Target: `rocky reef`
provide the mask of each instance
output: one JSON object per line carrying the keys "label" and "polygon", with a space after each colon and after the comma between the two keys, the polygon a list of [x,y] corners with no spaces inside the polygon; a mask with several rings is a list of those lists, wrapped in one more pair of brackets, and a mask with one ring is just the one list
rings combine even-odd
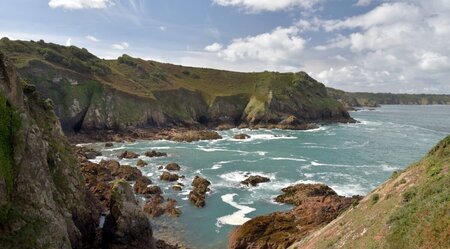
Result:
{"label": "rocky reef", "polygon": [[333,220],[346,209],[360,200],[360,196],[348,197],[343,197],[338,195],[332,189],[325,185],[319,184],[299,184],[282,189],[284,193],[276,198],[277,202],[295,205],[295,208],[290,211],[284,212],[277,212],[254,218],[234,230],[230,237],[229,244],[229,248],[237,249],[254,248],[283,249],[288,247],[296,241],[304,237],[317,229]]}
{"label": "rocky reef", "polygon": [[[24,79],[36,86],[36,90],[53,101],[55,111],[61,122],[64,131],[71,132],[106,130],[114,131],[135,128],[158,128],[185,127],[189,128],[244,127],[271,127],[295,129],[307,129],[310,123],[347,122],[354,121],[339,102],[328,96],[325,86],[303,72],[291,73],[264,72],[258,73],[242,73],[208,69],[186,67],[143,60],[124,55],[115,60],[101,60],[86,50],[72,46],[66,47],[44,42],[11,41],[5,38],[0,41],[0,49],[9,55]],[[190,141],[198,137],[182,138],[179,141]]]}

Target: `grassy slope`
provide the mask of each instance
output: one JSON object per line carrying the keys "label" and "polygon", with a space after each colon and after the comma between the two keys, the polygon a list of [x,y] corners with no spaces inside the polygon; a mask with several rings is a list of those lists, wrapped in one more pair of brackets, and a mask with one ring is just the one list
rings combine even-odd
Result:
{"label": "grassy slope", "polygon": [[365,197],[358,206],[349,210],[323,228],[307,238],[293,245],[292,248],[449,248],[450,242],[450,136],[448,136],[429,152],[423,159],[400,172],[394,173],[392,177]]}

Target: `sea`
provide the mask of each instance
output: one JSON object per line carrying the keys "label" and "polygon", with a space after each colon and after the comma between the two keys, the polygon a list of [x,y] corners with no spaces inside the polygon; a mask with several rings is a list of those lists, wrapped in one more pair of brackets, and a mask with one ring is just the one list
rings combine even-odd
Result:
{"label": "sea", "polygon": [[[157,141],[140,141],[125,144],[117,143],[111,148],[103,148],[102,144],[94,145],[104,154],[92,161],[98,162],[103,159],[116,159],[123,150],[129,150],[143,155],[146,151],[153,150],[168,153],[168,157],[156,158],[139,157],[149,164],[141,171],[163,190],[164,196],[176,199],[182,212],[181,217],[162,217],[151,219],[155,236],[170,241],[180,242],[188,248],[209,249],[226,248],[229,235],[232,229],[254,217],[277,211],[290,210],[292,206],[274,202],[274,197],[282,193],[282,188],[299,183],[325,183],[342,196],[364,195],[389,178],[394,171],[403,169],[421,158],[439,141],[450,134],[450,106],[415,106],[387,105],[371,110],[367,109],[349,113],[359,122],[352,124],[331,124],[312,130],[303,131],[258,129],[260,130],[236,129],[218,132],[223,138],[219,140],[194,142],[190,143],[161,140]],[[187,198],[192,180],[196,175],[203,176],[211,182],[211,190],[207,195],[205,208],[199,208],[192,205]],[[171,162],[179,163],[181,171],[176,173],[187,177],[179,181],[186,186],[180,193],[171,189],[173,183],[161,182],[158,177],[164,172],[157,167]],[[256,187],[248,187],[239,183],[249,175],[260,175],[270,178],[270,182],[261,184]],[[249,134],[251,138],[244,140],[235,140],[233,136],[241,133]],[[119,163],[134,166],[137,160],[122,159]]]}

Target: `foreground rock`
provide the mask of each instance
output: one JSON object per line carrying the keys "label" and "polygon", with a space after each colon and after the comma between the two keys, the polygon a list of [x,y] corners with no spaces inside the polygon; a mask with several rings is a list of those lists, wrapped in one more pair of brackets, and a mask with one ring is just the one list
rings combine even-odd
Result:
{"label": "foreground rock", "polygon": [[170,163],[164,167],[166,168],[164,169],[171,171],[178,171],[182,168],[176,163]]}
{"label": "foreground rock", "polygon": [[206,192],[210,191],[209,190],[209,186],[212,184],[209,181],[202,177],[198,176],[196,176],[192,182],[193,190],[189,193],[188,197],[191,202],[192,203],[196,206],[200,208],[204,207],[206,203],[205,204]]}
{"label": "foreground rock", "polygon": [[277,212],[267,215],[254,218],[234,230],[230,237],[229,244],[229,248],[275,248],[279,249],[288,247],[296,241],[302,238],[336,218],[340,213],[354,203],[359,201],[361,197],[356,196],[350,198],[339,196],[332,189],[325,185],[319,184],[298,184],[281,190],[285,193],[276,198],[276,201],[296,205],[296,207],[290,211],[284,212]]}
{"label": "foreground rock", "polygon": [[144,212],[142,212],[138,205],[130,185],[124,181],[116,181],[113,186],[110,206],[111,208],[110,214],[106,216],[105,223],[102,230],[103,232],[103,243],[107,245],[111,248],[155,248],[152,229],[150,222]]}
{"label": "foreground rock", "polygon": [[167,181],[171,182],[178,181],[178,180],[180,177],[176,174],[172,174],[168,172],[162,172],[164,173],[160,176],[160,180]]}
{"label": "foreground rock", "polygon": [[167,153],[162,152],[158,152],[154,150],[150,151],[149,151],[145,153],[145,157],[146,156],[151,158],[152,157],[167,157]]}
{"label": "foreground rock", "polygon": [[238,139],[243,140],[250,138],[250,136],[246,134],[236,134],[235,136],[234,134],[234,139]]}
{"label": "foreground rock", "polygon": [[123,152],[120,156],[119,154],[119,159],[134,159],[139,157],[139,155],[133,152],[129,151],[127,151]]}
{"label": "foreground rock", "polygon": [[176,200],[169,198],[166,201],[161,195],[157,194],[149,198],[149,199],[144,206],[144,212],[145,212],[151,217],[158,217],[163,215],[167,215],[175,217],[179,217],[181,214],[181,210],[177,207],[177,203]]}
{"label": "foreground rock", "polygon": [[248,186],[248,185],[253,186],[257,186],[259,183],[270,182],[270,179],[266,177],[257,175],[253,176],[250,176],[246,179],[243,181],[241,181],[241,183]]}
{"label": "foreground rock", "polygon": [[134,192],[140,194],[145,194],[146,190],[147,192],[148,185],[152,184],[152,181],[146,177],[144,176],[140,176],[136,181],[133,188],[134,188]]}

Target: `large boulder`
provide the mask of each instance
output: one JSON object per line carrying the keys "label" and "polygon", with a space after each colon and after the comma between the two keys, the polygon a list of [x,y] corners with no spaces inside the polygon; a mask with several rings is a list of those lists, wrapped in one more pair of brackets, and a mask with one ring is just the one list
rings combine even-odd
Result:
{"label": "large boulder", "polygon": [[243,134],[238,134],[234,135],[234,139],[244,140],[250,138],[250,136],[246,134],[241,133]]}
{"label": "large boulder", "polygon": [[140,176],[141,178],[142,174],[140,170],[135,167],[134,167],[127,165],[121,165],[116,171],[112,171],[112,175],[117,178],[121,179],[125,179],[127,181],[136,181]]}
{"label": "large boulder", "polygon": [[133,188],[134,188],[135,193],[142,194],[144,194],[148,186],[148,185],[152,184],[152,181],[148,178],[144,176],[140,176],[136,181]]}
{"label": "large boulder", "polygon": [[204,207],[206,204],[205,200],[206,196],[206,192],[210,191],[209,190],[209,186],[212,184],[209,181],[202,177],[198,176],[196,176],[192,182],[193,190],[189,193],[188,197],[191,202],[191,203],[200,208]]}
{"label": "large boulder", "polygon": [[148,165],[148,163],[141,159],[140,158],[137,162],[136,166],[140,167],[144,167]]}
{"label": "large boulder", "polygon": [[110,205],[110,214],[106,216],[105,224],[102,229],[103,235],[102,243],[108,248],[117,249],[134,248],[151,249],[155,248],[152,229],[150,222],[145,213],[141,211],[136,200],[131,187],[126,181],[119,180],[113,183],[112,193]]}
{"label": "large boulder", "polygon": [[172,174],[168,172],[162,172],[164,173],[160,176],[160,180],[164,181],[175,182],[173,181],[178,181],[178,180],[180,177],[176,174]]}
{"label": "large boulder", "polygon": [[179,165],[176,163],[170,163],[164,167],[166,168],[164,169],[171,171],[179,171],[181,169]]}
{"label": "large boulder", "polygon": [[249,186],[256,186],[260,183],[269,182],[270,180],[270,178],[262,176],[256,175],[255,175],[250,176],[246,179],[240,182],[243,184]]}
{"label": "large boulder", "polygon": [[299,184],[282,189],[284,193],[276,198],[276,201],[296,205],[294,209],[284,212],[278,212],[254,218],[234,230],[231,235],[229,241],[229,248],[233,249],[238,248],[277,248],[275,249],[287,248],[293,243],[305,237],[313,231],[335,219],[341,212],[360,199],[358,196],[352,197],[346,197],[338,196],[332,189],[325,185],[321,184]]}

